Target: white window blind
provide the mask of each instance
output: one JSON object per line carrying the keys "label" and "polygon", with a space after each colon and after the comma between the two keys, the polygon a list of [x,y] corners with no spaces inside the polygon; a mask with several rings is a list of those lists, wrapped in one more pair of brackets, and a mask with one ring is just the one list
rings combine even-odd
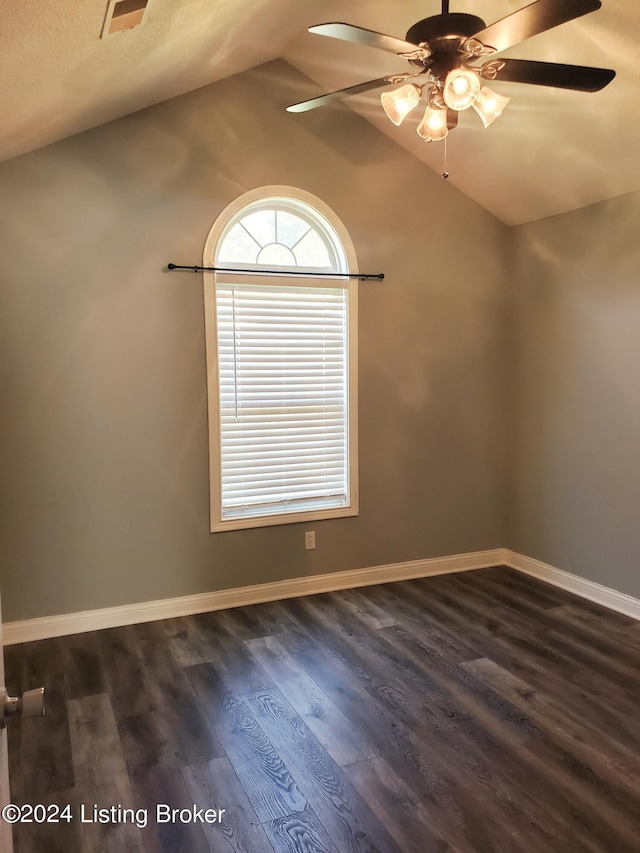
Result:
{"label": "white window blind", "polygon": [[349,506],[348,286],[307,286],[227,283],[217,280],[216,299],[219,383],[221,518],[227,520]]}

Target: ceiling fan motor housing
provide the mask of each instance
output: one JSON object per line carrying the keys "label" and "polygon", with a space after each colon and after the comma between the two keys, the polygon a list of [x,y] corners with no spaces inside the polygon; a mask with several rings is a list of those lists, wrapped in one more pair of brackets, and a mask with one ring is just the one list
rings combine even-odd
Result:
{"label": "ceiling fan motor housing", "polygon": [[453,13],[429,17],[414,24],[406,33],[406,40],[414,44],[427,43],[432,55],[425,60],[413,59],[409,62],[418,68],[430,68],[434,76],[438,78],[445,77],[449,71],[461,66],[465,56],[462,46],[467,39],[485,29],[485,22],[477,16],[460,13]]}

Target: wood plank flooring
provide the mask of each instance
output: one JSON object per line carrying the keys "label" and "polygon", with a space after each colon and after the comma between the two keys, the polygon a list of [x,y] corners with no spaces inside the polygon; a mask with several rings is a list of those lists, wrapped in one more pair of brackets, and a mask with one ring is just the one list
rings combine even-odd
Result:
{"label": "wood plank flooring", "polygon": [[[48,692],[46,718],[13,722],[8,733],[13,802],[71,807],[72,821],[53,824],[22,823],[14,825],[15,853],[286,853],[547,853],[638,853],[640,849],[640,626],[632,620],[503,567],[309,597],[8,647],[5,651],[8,687],[12,695],[43,684]],[[157,803],[176,809],[225,809],[215,822],[157,821]],[[93,809],[117,809],[105,823],[92,821]]]}

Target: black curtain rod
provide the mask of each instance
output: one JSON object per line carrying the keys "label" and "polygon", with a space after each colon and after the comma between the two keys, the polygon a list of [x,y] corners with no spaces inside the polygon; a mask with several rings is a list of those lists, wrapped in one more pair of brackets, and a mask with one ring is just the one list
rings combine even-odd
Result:
{"label": "black curtain rod", "polygon": [[384,274],[344,273],[330,273],[308,272],[289,270],[255,269],[257,270],[222,267],[213,267],[177,265],[169,262],[167,266],[169,270],[200,272],[204,271],[233,273],[251,275],[275,275],[287,277],[292,276],[301,276],[307,278],[357,279],[361,281],[374,280],[384,280]]}

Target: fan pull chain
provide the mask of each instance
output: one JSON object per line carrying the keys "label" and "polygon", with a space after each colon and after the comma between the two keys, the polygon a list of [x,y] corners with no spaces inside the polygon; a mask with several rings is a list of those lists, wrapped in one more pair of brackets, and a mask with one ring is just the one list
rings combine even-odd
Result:
{"label": "fan pull chain", "polygon": [[449,173],[447,170],[447,137],[445,137],[444,142],[444,170],[442,174],[442,178],[446,181],[449,177]]}

